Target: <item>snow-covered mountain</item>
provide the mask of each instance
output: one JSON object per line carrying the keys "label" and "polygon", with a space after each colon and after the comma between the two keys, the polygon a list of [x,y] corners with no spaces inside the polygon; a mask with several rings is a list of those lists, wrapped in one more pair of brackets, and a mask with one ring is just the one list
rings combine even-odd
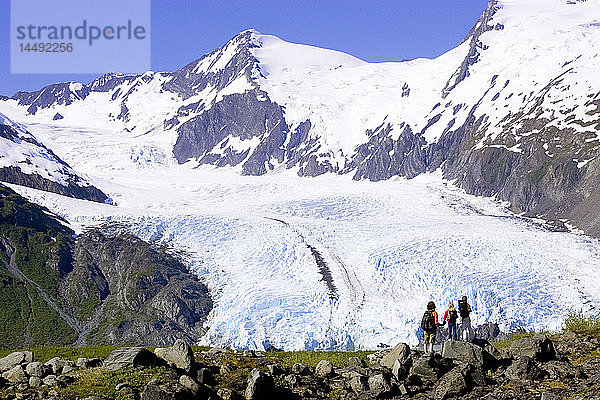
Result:
{"label": "snow-covered mountain", "polygon": [[0,113],[0,181],[11,183],[48,191],[72,197],[100,202],[105,201],[108,197],[87,180],[78,174],[66,163],[40,142],[22,125],[11,120],[4,115]]}
{"label": "snow-covered mountain", "polygon": [[292,168],[302,175],[315,176],[325,172],[350,173],[356,179],[382,180],[396,175],[410,177],[442,167],[445,176],[471,192],[510,200],[513,210],[557,221],[565,219],[594,235],[600,234],[598,215],[597,161],[600,90],[596,75],[599,64],[600,36],[600,6],[597,0],[576,1],[566,0],[492,0],[478,22],[460,45],[437,59],[371,64],[339,52],[291,43],[251,30],[240,33],[222,47],[172,73],[150,73],[134,76],[108,74],[86,85],[75,83],[54,84],[33,93],[19,92],[4,102],[19,118],[122,129],[135,135],[164,130],[174,140],[172,151],[178,163],[236,166],[243,174],[258,175],[282,168]]}
{"label": "snow-covered mountain", "polygon": [[[139,75],[108,74],[86,85],[71,82],[53,85],[32,93],[21,92],[0,101],[0,111],[18,121],[77,170],[90,175],[101,189],[117,201],[117,207],[73,200],[30,189],[13,188],[60,215],[76,227],[111,221],[123,222],[144,240],[169,244],[185,251],[192,269],[206,280],[214,301],[204,342],[244,348],[372,348],[381,342],[416,341],[415,330],[424,305],[430,298],[441,304],[467,293],[473,302],[475,322],[494,321],[507,331],[519,326],[539,329],[558,328],[569,309],[599,310],[600,293],[595,276],[600,260],[600,243],[572,228],[577,227],[592,235],[600,235],[600,164],[598,153],[600,122],[600,81],[595,77],[600,63],[600,0],[492,0],[461,45],[438,58],[373,64],[336,51],[291,43],[251,30],[240,33],[223,46],[175,72],[149,72]],[[514,213],[545,217],[545,221],[520,218]],[[545,229],[549,220],[555,231]]]}

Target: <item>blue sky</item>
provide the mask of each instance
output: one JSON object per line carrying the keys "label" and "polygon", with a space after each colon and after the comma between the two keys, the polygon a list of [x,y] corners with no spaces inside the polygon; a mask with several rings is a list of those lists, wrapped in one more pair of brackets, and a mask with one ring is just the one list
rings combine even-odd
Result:
{"label": "blue sky", "polygon": [[[419,57],[436,57],[456,46],[475,23],[487,4],[487,0],[434,0],[425,2],[421,0],[382,0],[378,1],[332,0],[319,1],[305,0],[204,1],[200,0],[153,0],[151,33],[152,69],[156,71],[173,71],[221,45],[241,31],[252,27],[263,33],[275,35],[285,40],[343,51],[370,62],[397,61]],[[9,18],[10,0],[0,0],[0,54],[4,55],[0,60],[0,95],[10,95],[19,90],[35,90],[51,83],[73,80],[87,83],[98,75],[70,74],[11,74],[9,55],[10,22]]]}

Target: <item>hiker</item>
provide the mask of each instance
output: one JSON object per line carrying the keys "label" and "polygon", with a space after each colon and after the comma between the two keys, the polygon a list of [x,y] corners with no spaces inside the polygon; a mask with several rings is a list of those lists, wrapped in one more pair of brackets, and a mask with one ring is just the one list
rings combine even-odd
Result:
{"label": "hiker", "polygon": [[463,296],[461,300],[458,301],[459,307],[459,314],[461,318],[461,335],[463,340],[467,341],[471,340],[472,332],[470,314],[472,310],[470,306],[467,301],[467,296]]}
{"label": "hiker", "polygon": [[443,324],[448,323],[448,340],[457,340],[457,334],[456,329],[457,329],[456,325],[458,317],[458,314],[453,303],[454,302],[450,302],[447,309],[444,314],[443,320]]}
{"label": "hiker", "polygon": [[435,309],[435,303],[431,300],[427,305],[427,311],[424,313],[423,318],[421,323],[421,327],[424,333],[424,349],[425,353],[429,352],[433,353],[433,348],[437,329],[437,325],[442,325],[438,323],[438,315]]}

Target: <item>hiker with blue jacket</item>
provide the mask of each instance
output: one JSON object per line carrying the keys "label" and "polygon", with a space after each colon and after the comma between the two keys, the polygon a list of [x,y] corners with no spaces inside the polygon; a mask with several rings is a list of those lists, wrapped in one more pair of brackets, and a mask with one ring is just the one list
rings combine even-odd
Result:
{"label": "hiker with blue jacket", "polygon": [[431,300],[427,305],[427,311],[424,313],[421,325],[424,335],[424,349],[425,353],[433,353],[433,348],[437,331],[437,327],[442,325],[438,321],[438,315],[436,311],[435,303]]}

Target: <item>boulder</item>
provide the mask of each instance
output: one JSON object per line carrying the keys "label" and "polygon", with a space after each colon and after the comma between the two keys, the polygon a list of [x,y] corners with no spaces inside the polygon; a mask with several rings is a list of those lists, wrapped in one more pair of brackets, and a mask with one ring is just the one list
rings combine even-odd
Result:
{"label": "boulder", "polygon": [[273,379],[271,376],[267,375],[256,369],[253,369],[250,374],[248,381],[248,385],[245,392],[245,398],[248,400],[258,400],[267,399],[271,398],[274,392],[275,387]]}
{"label": "boulder", "polygon": [[572,365],[567,361],[549,361],[543,365],[543,369],[547,372],[548,376],[551,380],[557,380],[559,381],[570,380],[574,378],[579,375],[577,368]]}
{"label": "boulder", "polygon": [[307,376],[312,374],[310,367],[299,363],[294,363],[291,369],[291,373],[302,376]]}
{"label": "boulder", "polygon": [[382,358],[380,364],[388,368],[392,369],[396,360],[398,360],[402,365],[406,366],[407,362],[411,359],[411,355],[410,348],[407,344],[403,343],[399,343],[390,351]]}
{"label": "boulder", "polygon": [[483,351],[481,347],[469,342],[448,340],[443,344],[442,357],[445,358],[461,361],[466,363],[470,363],[478,365],[483,365]]}
{"label": "boulder", "polygon": [[187,372],[191,372],[194,366],[194,357],[193,352],[189,344],[179,338],[171,347],[163,348],[156,348],[154,353],[160,358],[164,360],[169,364],[174,366]]}
{"label": "boulder", "polygon": [[17,352],[14,352],[0,359],[0,372],[8,371],[18,365],[24,363],[28,363],[32,362],[33,356],[32,352],[28,351],[21,351]]}
{"label": "boulder", "polygon": [[28,382],[28,378],[22,366],[21,365],[17,365],[10,370],[3,372],[2,377],[12,384],[16,384]]}
{"label": "boulder", "polygon": [[276,376],[285,375],[286,373],[286,369],[278,364],[270,364],[266,367],[268,368],[269,372],[272,376]]}
{"label": "boulder", "polygon": [[504,375],[508,380],[516,382],[530,382],[543,379],[545,372],[538,367],[530,357],[526,356],[518,356],[504,372]]}
{"label": "boulder", "polygon": [[48,386],[51,387],[57,386],[59,382],[58,383],[57,376],[52,374],[47,376],[42,379],[43,384]]}
{"label": "boulder", "polygon": [[179,383],[184,387],[188,389],[194,393],[198,393],[200,391],[200,387],[199,385],[194,379],[187,375],[181,375],[179,379]]}
{"label": "boulder", "polygon": [[399,381],[403,381],[407,376],[408,374],[408,370],[405,365],[402,364],[400,360],[396,359],[392,368],[392,373],[395,378]]}
{"label": "boulder", "polygon": [[442,359],[438,356],[431,354],[425,354],[413,361],[413,364],[410,370],[409,375],[414,382],[416,376],[423,384],[428,385],[433,384],[437,379],[451,367],[451,359]]}
{"label": "boulder", "polygon": [[373,365],[377,364],[381,365],[382,360],[388,353],[392,351],[392,348],[385,348],[385,349],[377,351],[373,353],[367,355],[368,362]]}
{"label": "boulder", "polygon": [[112,351],[104,361],[104,367],[110,370],[116,370],[141,366],[150,366],[159,365],[160,362],[154,354],[146,349],[141,347],[131,347],[127,348],[119,348]]}
{"label": "boulder", "polygon": [[196,381],[205,385],[214,385],[215,383],[215,372],[219,372],[217,371],[216,371],[212,368],[200,368],[196,373]]}
{"label": "boulder", "polygon": [[368,379],[368,386],[370,391],[378,397],[383,396],[388,394],[392,392],[392,387],[391,382],[389,376],[380,373],[370,376]]}
{"label": "boulder", "polygon": [[548,361],[556,359],[556,353],[553,342],[543,334],[536,334],[531,337],[526,337],[514,340],[510,345],[508,351],[515,357],[524,356],[541,361]]}
{"label": "boulder", "polygon": [[99,367],[103,365],[103,364],[102,360],[98,358],[78,358],[76,362],[76,366],[80,368],[84,368],[85,369]]}
{"label": "boulder", "polygon": [[299,376],[294,374],[290,374],[285,377],[285,380],[290,387],[295,388],[299,386],[301,384],[301,380]]}
{"label": "boulder", "polygon": [[62,373],[67,373],[72,371],[75,364],[72,361],[63,359],[59,357],[54,357],[46,362],[45,365],[50,366],[53,374],[58,375]]}
{"label": "boulder", "polygon": [[53,372],[53,368],[49,365],[43,364],[39,362],[32,362],[26,365],[25,371],[29,376],[41,378]]}
{"label": "boulder", "polygon": [[244,397],[235,391],[231,389],[225,388],[221,388],[217,393],[219,397],[223,400],[244,400]]}
{"label": "boulder", "polygon": [[195,394],[188,389],[177,383],[160,384],[157,380],[151,380],[145,387],[141,394],[140,399],[143,400],[186,400],[195,398]]}
{"label": "boulder", "polygon": [[467,391],[468,387],[465,375],[465,368],[459,367],[455,367],[440,378],[435,384],[433,390],[433,398],[437,400],[443,400],[461,395]]}
{"label": "boulder", "polygon": [[349,385],[352,390],[356,393],[358,393],[366,391],[369,389],[368,383],[368,379],[366,376],[358,375],[356,376],[355,376],[349,380]]}
{"label": "boulder", "polygon": [[366,361],[363,359],[359,357],[350,357],[348,360],[348,365],[352,367],[364,368],[367,367]]}
{"label": "boulder", "polygon": [[325,360],[321,360],[316,366],[315,371],[315,375],[323,378],[331,376],[334,374],[334,368],[333,364],[329,361]]}
{"label": "boulder", "polygon": [[42,386],[42,381],[39,377],[33,376],[32,375],[29,379],[28,383],[30,387],[35,388]]}

